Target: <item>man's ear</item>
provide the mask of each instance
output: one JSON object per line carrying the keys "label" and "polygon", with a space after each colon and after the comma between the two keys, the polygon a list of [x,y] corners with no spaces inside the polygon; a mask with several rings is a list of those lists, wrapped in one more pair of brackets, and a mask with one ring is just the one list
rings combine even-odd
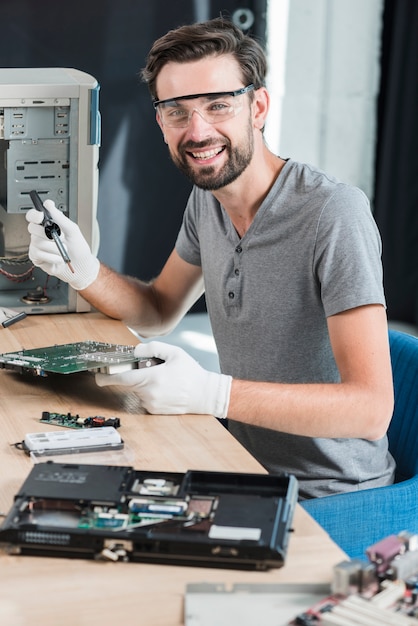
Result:
{"label": "man's ear", "polygon": [[158,112],[156,114],[156,120],[162,132],[165,143],[167,143],[167,140],[165,134],[164,126],[160,116]]}
{"label": "man's ear", "polygon": [[270,104],[270,97],[268,91],[264,86],[254,91],[254,98],[252,102],[253,118],[253,123],[254,127],[261,130],[264,128]]}

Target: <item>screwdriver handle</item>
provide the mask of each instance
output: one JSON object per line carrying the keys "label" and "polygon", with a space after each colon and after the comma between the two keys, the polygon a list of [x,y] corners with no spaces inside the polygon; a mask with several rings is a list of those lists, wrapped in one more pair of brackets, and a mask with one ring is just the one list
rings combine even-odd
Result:
{"label": "screwdriver handle", "polygon": [[70,258],[66,250],[59,237],[61,231],[58,225],[53,221],[49,211],[45,208],[39,195],[36,190],[31,190],[29,194],[36,210],[42,212],[44,216],[43,220],[41,224],[44,228],[46,236],[54,241],[63,260],[68,266],[72,273],[74,273]]}
{"label": "screwdriver handle", "polygon": [[36,209],[44,214],[44,218],[42,224],[45,230],[45,233],[49,239],[55,239],[52,233],[56,233],[59,236],[61,233],[59,226],[53,221],[49,212],[44,206],[40,197],[36,190],[32,190],[29,194],[34,205]]}

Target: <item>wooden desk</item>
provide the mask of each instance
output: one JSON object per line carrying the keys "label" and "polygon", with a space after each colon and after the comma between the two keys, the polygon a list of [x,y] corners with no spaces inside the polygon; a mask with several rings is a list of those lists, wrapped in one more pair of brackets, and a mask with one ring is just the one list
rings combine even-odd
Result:
{"label": "wooden desk", "polygon": [[[130,563],[111,563],[77,560],[11,556],[0,552],[0,624],[7,626],[105,626],[116,624],[154,626],[177,626],[183,623],[183,601],[186,584],[193,582],[241,583],[330,582],[333,564],[345,558],[344,554],[308,514],[298,505],[294,520],[294,530],[286,564],[282,569],[265,572],[254,572]],[[208,416],[151,416],[142,413],[136,396],[121,388],[98,388],[91,373],[56,376],[47,378],[23,376],[9,370],[0,370],[0,413],[2,437],[0,447],[0,511],[5,512],[10,508],[14,496],[31,468],[31,460],[12,445],[24,438],[25,433],[46,430],[39,420],[43,411],[77,413],[83,416],[99,415],[120,417],[129,463],[138,469],[177,471],[192,469],[257,472],[265,471],[215,418]],[[136,343],[136,339],[124,325],[94,313],[39,316],[32,316],[6,329],[0,329],[0,353],[90,339],[128,345]]]}

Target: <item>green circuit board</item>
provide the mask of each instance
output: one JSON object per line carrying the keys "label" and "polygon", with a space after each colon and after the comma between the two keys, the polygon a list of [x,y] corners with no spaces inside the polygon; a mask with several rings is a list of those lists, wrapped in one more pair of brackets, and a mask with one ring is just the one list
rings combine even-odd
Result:
{"label": "green circuit board", "polygon": [[75,429],[88,428],[96,428],[108,426],[111,426],[118,429],[121,425],[119,417],[107,417],[96,415],[97,416],[81,417],[79,414],[73,415],[69,412],[65,414],[59,413],[55,413],[47,411],[43,411],[40,421],[45,424]]}
{"label": "green circuit board", "polygon": [[0,354],[0,368],[11,369],[23,373],[29,373],[39,376],[46,376],[51,373],[62,374],[70,374],[85,371],[93,371],[111,374],[131,369],[156,365],[162,361],[153,358],[135,357],[134,352],[134,346],[130,346],[92,341],[79,342],[18,351],[11,353]]}

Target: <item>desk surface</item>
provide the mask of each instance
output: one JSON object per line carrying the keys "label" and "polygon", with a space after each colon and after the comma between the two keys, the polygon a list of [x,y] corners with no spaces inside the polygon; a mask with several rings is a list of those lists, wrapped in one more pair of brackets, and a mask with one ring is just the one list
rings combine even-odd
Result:
{"label": "desk surface", "polygon": [[[183,601],[186,584],[196,582],[220,583],[231,585],[237,583],[330,582],[333,564],[345,558],[344,554],[308,514],[297,505],[294,521],[294,530],[285,567],[267,572],[253,572],[133,563],[109,563],[77,560],[10,556],[0,551],[0,623],[9,626],[58,626],[105,626],[118,623],[152,626],[175,626],[183,624]],[[122,425],[120,431],[126,444],[124,463],[141,469],[185,472],[190,469],[259,472],[265,471],[215,418],[208,416],[154,416],[143,414],[136,396],[121,388],[97,388],[92,374],[59,375],[47,378],[24,376],[8,370],[0,370],[0,416],[2,427],[0,450],[0,512],[7,512],[17,491],[31,468],[31,460],[12,445],[24,438],[25,433],[46,430],[39,420],[43,411],[79,414],[83,416],[101,415],[120,417]],[[0,353],[90,339],[127,345],[136,344],[136,339],[124,325],[95,313],[37,316],[32,316],[6,329],[0,329]]]}

